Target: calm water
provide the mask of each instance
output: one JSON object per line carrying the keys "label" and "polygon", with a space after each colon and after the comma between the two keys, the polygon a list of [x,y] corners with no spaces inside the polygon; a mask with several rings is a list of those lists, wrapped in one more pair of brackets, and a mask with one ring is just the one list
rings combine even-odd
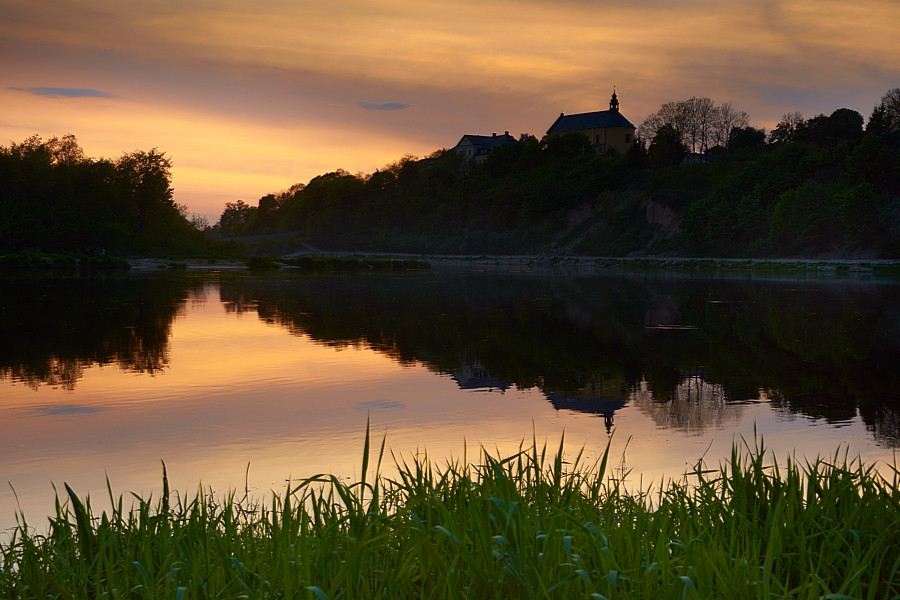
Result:
{"label": "calm water", "polygon": [[900,441],[900,285],[893,281],[733,279],[434,269],[428,273],[318,277],[282,274],[255,277],[245,273],[159,273],[91,278],[0,278],[0,483],[0,527],[8,528],[21,508],[30,524],[41,528],[64,481],[105,508],[107,477],[115,493],[159,494],[164,460],[174,489],[193,495],[200,487],[260,494],[282,490],[286,481],[325,472],[358,477],[366,421],[400,458],[426,454],[434,460],[477,456],[480,446],[507,453],[534,439],[555,449],[564,433],[567,446],[594,460],[611,439],[615,473],[637,486],[681,475],[702,457],[713,467],[726,457],[734,440],[753,440],[755,427],[775,452],[831,456],[839,448],[870,463],[891,464]]}

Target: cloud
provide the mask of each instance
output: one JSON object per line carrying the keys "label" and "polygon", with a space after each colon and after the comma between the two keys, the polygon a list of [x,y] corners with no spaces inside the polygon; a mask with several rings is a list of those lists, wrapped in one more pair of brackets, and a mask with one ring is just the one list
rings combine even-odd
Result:
{"label": "cloud", "polygon": [[357,104],[365,110],[372,110],[389,111],[402,110],[410,107],[410,104],[395,102],[391,102],[380,104],[364,101],[358,101]]}
{"label": "cloud", "polygon": [[41,406],[33,408],[32,412],[40,416],[64,415],[75,414],[89,414],[98,412],[100,409],[96,407],[91,407],[71,405],[52,405],[50,406]]}
{"label": "cloud", "polygon": [[7,89],[21,91],[40,96],[55,98],[62,98],[60,97],[73,98],[91,97],[102,98],[115,98],[115,95],[95,89],[85,88],[42,87],[21,88],[17,87],[11,87]]}

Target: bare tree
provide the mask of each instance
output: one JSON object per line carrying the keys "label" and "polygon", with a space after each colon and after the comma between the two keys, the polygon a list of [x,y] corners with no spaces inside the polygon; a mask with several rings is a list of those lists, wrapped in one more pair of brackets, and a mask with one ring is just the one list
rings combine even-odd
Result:
{"label": "bare tree", "polygon": [[718,145],[726,146],[732,128],[747,127],[749,123],[749,116],[746,112],[735,110],[729,102],[718,106],[709,98],[692,97],[691,99],[663,104],[657,112],[648,116],[638,128],[638,136],[645,140],[652,140],[661,127],[668,125],[681,133],[683,144],[693,153],[705,153],[710,147]]}
{"label": "bare tree", "polygon": [[743,129],[749,127],[750,123],[750,118],[748,113],[744,111],[737,111],[729,101],[716,107],[716,116],[713,122],[713,135],[712,146],[727,146],[734,129]]}

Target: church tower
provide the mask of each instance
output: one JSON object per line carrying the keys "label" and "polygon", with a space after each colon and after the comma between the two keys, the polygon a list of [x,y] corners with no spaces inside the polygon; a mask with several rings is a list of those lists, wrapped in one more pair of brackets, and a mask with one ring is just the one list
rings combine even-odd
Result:
{"label": "church tower", "polygon": [[619,103],[616,92],[614,87],[614,91],[611,98],[610,103],[610,111],[619,112]]}

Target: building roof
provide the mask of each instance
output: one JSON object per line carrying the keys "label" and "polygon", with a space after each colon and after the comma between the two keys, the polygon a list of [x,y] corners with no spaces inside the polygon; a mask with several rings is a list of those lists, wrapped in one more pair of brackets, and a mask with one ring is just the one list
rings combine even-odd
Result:
{"label": "building roof", "polygon": [[617,110],[607,110],[569,115],[565,115],[561,113],[552,126],[548,129],[547,134],[555,134],[592,129],[596,129],[618,127],[635,129],[635,126]]}
{"label": "building roof", "polygon": [[490,136],[467,134],[463,136],[456,146],[457,148],[467,142],[472,145],[485,147],[491,149],[501,146],[508,143],[517,143],[516,138],[507,133],[500,135],[494,134]]}

